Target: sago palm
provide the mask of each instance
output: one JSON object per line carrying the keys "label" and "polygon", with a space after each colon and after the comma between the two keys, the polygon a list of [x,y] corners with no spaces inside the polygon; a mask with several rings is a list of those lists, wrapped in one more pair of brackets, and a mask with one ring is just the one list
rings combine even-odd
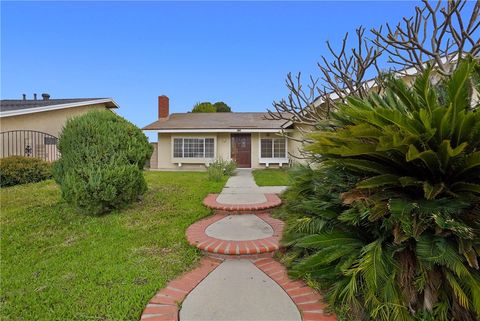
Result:
{"label": "sago palm", "polygon": [[[400,79],[389,79],[382,95],[373,94],[367,99],[352,98],[335,113],[332,119],[311,136],[314,142],[307,149],[319,156],[320,164],[317,170],[303,170],[326,184],[315,191],[293,187],[291,191],[290,211],[300,213],[299,209],[308,205],[311,209],[298,219],[289,236],[297,252],[302,256],[294,266],[294,273],[320,279],[328,288],[332,304],[343,305],[346,315],[363,320],[477,320],[480,314],[480,276],[478,258],[480,250],[480,113],[477,94],[479,69],[478,62],[471,58],[463,61],[451,78],[442,78],[430,69],[418,76],[411,86]],[[322,222],[315,231],[299,229],[302,220]],[[342,184],[328,182],[330,176],[343,177]],[[328,200],[329,190],[336,190],[337,200]]]}

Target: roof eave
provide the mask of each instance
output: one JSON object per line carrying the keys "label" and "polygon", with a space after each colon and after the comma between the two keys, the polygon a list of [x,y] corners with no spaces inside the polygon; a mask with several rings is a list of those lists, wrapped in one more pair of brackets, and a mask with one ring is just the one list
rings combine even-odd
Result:
{"label": "roof eave", "polygon": [[250,133],[272,133],[284,131],[292,131],[291,129],[275,128],[196,128],[198,129],[190,128],[164,129],[153,129],[146,126],[142,130],[151,132],[164,133],[211,133],[215,132],[222,133],[235,133],[239,132]]}
{"label": "roof eave", "polygon": [[104,104],[108,108],[119,108],[119,105],[111,98],[102,99],[90,100],[72,103],[53,105],[46,106],[42,107],[38,107],[30,108],[15,110],[0,112],[0,117],[8,117],[21,115],[41,112],[57,110],[61,109],[78,107],[99,104]]}

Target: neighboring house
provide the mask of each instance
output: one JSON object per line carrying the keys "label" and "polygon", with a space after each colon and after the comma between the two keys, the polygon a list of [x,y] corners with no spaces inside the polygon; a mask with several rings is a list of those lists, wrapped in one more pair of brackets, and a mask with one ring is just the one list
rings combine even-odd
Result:
{"label": "neighboring house", "polygon": [[282,130],[291,134],[295,135],[295,130],[290,122],[267,119],[268,114],[264,112],[187,113],[177,113],[169,114],[169,98],[165,96],[158,96],[158,120],[143,128],[146,131],[152,131],[158,133],[158,139],[150,163],[150,169],[204,169],[216,159],[235,160],[239,168],[262,168],[272,166],[288,166],[292,161],[290,155],[298,155],[300,145],[296,141],[287,139],[279,135]]}
{"label": "neighboring house", "polygon": [[0,107],[0,157],[6,157],[15,155],[36,157],[44,159],[48,161],[55,161],[58,157],[57,140],[68,118],[83,114],[91,110],[98,109],[113,109],[119,107],[113,99],[107,98],[50,99],[49,94],[42,94],[42,99],[37,99],[36,93],[33,100],[27,100],[24,94],[23,99],[17,100],[1,100]]}

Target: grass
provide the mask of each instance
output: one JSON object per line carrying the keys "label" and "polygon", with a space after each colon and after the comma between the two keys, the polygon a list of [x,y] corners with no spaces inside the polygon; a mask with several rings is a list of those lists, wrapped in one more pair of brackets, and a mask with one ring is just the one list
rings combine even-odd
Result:
{"label": "grass", "polygon": [[82,216],[60,199],[59,189],[52,180],[31,184],[0,189],[1,213],[0,219],[1,229],[1,273],[0,320],[138,320],[148,300],[171,279],[194,266],[201,255],[196,249],[188,245],[184,232],[189,225],[210,213],[201,203],[206,194],[220,191],[226,179],[219,182],[208,182],[206,173],[146,172],[149,189],[142,201],[122,210],[100,217]]}
{"label": "grass", "polygon": [[285,186],[289,185],[288,170],[284,169],[260,169],[255,171],[254,169],[253,174],[255,181],[258,186]]}

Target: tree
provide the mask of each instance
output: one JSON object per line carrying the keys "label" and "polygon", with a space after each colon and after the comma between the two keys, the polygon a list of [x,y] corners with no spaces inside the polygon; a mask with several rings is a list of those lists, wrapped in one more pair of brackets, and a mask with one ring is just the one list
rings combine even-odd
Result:
{"label": "tree", "polygon": [[226,103],[222,102],[217,102],[213,104],[210,102],[202,102],[194,105],[192,112],[196,113],[197,112],[204,113],[225,112],[231,112],[231,107],[229,107]]}
{"label": "tree", "polygon": [[[332,110],[337,109],[337,104],[345,102],[347,96],[365,98],[372,89],[380,90],[382,86],[382,74],[393,72],[401,73],[410,68],[420,71],[426,70],[427,64],[445,75],[450,74],[456,68],[458,57],[477,56],[480,51],[480,41],[478,37],[480,6],[480,1],[471,4],[471,11],[464,0],[440,1],[433,6],[426,0],[422,0],[422,5],[416,7],[414,16],[405,18],[393,28],[388,23],[384,27],[372,28],[368,33],[361,25],[356,31],[356,45],[352,48],[347,48],[348,33],[344,36],[339,50],[335,50],[328,40],[326,44],[332,59],[322,56],[318,66],[320,73],[319,77],[310,76],[308,84],[304,86],[300,72],[295,76],[289,73],[286,79],[286,86],[289,92],[287,98],[273,102],[273,109],[269,110],[270,119],[290,120],[299,125],[307,127],[306,134],[320,121],[328,119]],[[388,62],[382,72],[379,66],[379,58],[383,55],[388,55]],[[304,134],[300,141],[308,143],[308,136]],[[372,73],[375,77],[367,82]]]}
{"label": "tree", "polygon": [[203,102],[195,104],[192,110],[193,113],[212,113],[216,112],[216,110],[212,103],[208,102]]}
{"label": "tree", "polygon": [[414,68],[421,72],[431,66],[435,67],[436,71],[444,75],[451,75],[458,65],[460,59],[468,55],[477,56],[480,52],[480,40],[478,36],[480,5],[479,0],[474,4],[470,16],[465,9],[467,2],[460,0],[449,1],[442,7],[443,1],[438,1],[432,6],[428,1],[424,0],[422,7],[416,7],[415,17],[405,18],[393,28],[387,22],[385,26],[386,32],[382,28],[370,30],[377,37],[372,41],[389,54],[389,63],[399,66],[403,69],[408,68]]}
{"label": "tree", "polygon": [[213,104],[214,108],[215,106],[216,112],[231,112],[231,107],[226,104],[227,103],[221,102],[216,102],[217,103]]}

